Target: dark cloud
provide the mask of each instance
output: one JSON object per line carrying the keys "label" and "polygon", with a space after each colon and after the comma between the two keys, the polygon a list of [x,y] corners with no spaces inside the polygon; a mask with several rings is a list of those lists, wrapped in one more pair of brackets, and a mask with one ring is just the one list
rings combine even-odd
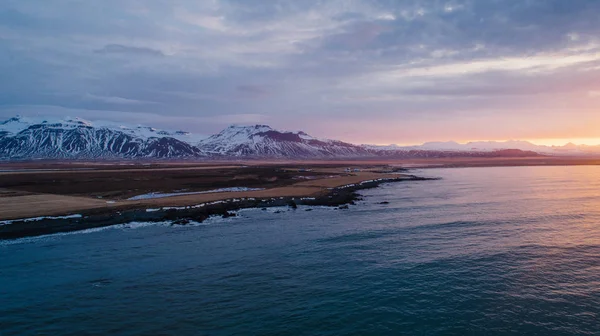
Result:
{"label": "dark cloud", "polygon": [[264,97],[268,95],[268,91],[264,88],[260,86],[254,85],[240,85],[236,87],[237,92],[243,96],[244,97],[255,98],[259,98]]}
{"label": "dark cloud", "polygon": [[109,44],[100,49],[94,51],[95,53],[104,54],[127,54],[147,56],[156,56],[160,57],[165,56],[163,52],[159,50],[150,48],[142,47],[135,47],[116,44]]}
{"label": "dark cloud", "polygon": [[372,43],[383,33],[392,31],[392,29],[381,23],[377,22],[358,22],[350,27],[344,32],[333,36],[326,42],[329,48],[341,50],[352,50],[368,48],[371,43]]}
{"label": "dark cloud", "polygon": [[[581,106],[599,107],[600,76],[600,1],[594,0],[305,0],[264,0],[166,1],[108,0],[100,2],[75,2],[64,0],[7,0],[0,7],[0,120],[17,105],[52,106],[81,111],[112,111],[111,117],[126,112],[128,120],[138,115],[185,120],[196,117],[225,123],[230,120],[249,120],[259,115],[285,128],[296,128],[299,119],[307,123],[318,118],[362,124],[366,115],[400,125],[416,120],[426,120],[436,124],[461,117],[464,121],[524,113],[539,105],[554,111],[560,108],[573,114],[586,113]],[[548,115],[548,122],[559,127],[562,121],[549,112],[535,112]],[[236,119],[237,115],[254,116],[250,119]]]}

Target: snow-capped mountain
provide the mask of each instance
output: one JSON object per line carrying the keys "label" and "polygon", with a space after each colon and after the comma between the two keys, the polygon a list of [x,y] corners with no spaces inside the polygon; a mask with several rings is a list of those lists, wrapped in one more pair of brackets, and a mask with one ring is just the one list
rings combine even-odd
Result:
{"label": "snow-capped mountain", "polygon": [[203,151],[210,154],[233,157],[248,157],[295,158],[309,158],[362,157],[370,155],[369,151],[359,146],[339,141],[315,138],[303,132],[286,132],[276,130],[266,125],[255,125],[253,126],[230,126],[219,133],[199,142],[198,147]]}
{"label": "snow-capped mountain", "polygon": [[396,146],[355,145],[341,141],[315,138],[303,132],[279,131],[265,125],[243,126],[231,126],[212,136],[206,138],[181,131],[169,131],[143,126],[134,126],[111,122],[97,121],[91,122],[77,118],[68,118],[60,120],[46,120],[16,117],[0,122],[0,160],[31,159],[116,159],[129,158],[160,159],[198,159],[202,158],[235,159],[275,159],[384,158],[396,159],[413,158],[468,157],[511,157],[534,156],[541,154],[564,155],[600,154],[600,146],[581,146],[570,144],[558,147],[540,146],[524,141],[492,142],[474,142],[463,144],[452,142],[432,142],[417,146]]}
{"label": "snow-capped mountain", "polygon": [[577,145],[570,143],[563,146],[553,146],[537,145],[527,141],[508,140],[510,141],[484,141],[470,142],[462,144],[453,141],[445,142],[428,142],[421,145],[411,146],[407,146],[389,145],[385,146],[369,145],[363,145],[363,147],[373,151],[429,151],[452,152],[481,152],[481,153],[511,150],[520,150],[526,152],[534,152],[539,154],[554,155],[596,155],[600,154],[600,146]]}
{"label": "snow-capped mountain", "polygon": [[53,158],[66,159],[70,158],[85,159],[99,158],[103,159],[118,158],[176,158],[197,157],[205,155],[196,147],[175,137],[183,138],[189,134],[182,132],[169,132],[140,126],[136,127],[92,123],[79,118],[59,120],[36,120],[27,118],[15,117],[0,123],[0,158],[10,159]]}
{"label": "snow-capped mountain", "polygon": [[0,123],[0,135],[4,132],[15,134],[33,125],[40,124],[52,125],[60,124],[62,128],[71,129],[78,127],[87,126],[97,128],[105,128],[123,132],[134,137],[144,139],[166,137],[172,138],[189,143],[193,143],[205,138],[206,136],[194,134],[184,131],[169,131],[141,125],[130,125],[108,121],[96,121],[92,122],[77,117],[73,118],[67,117],[63,119],[37,118],[32,118],[17,116]]}

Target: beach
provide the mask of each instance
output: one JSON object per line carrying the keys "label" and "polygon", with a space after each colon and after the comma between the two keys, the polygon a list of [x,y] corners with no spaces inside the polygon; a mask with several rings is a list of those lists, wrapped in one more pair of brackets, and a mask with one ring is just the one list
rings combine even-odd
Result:
{"label": "beach", "polygon": [[231,216],[231,212],[242,208],[283,206],[316,205],[337,206],[353,202],[357,196],[354,191],[375,187],[382,183],[418,180],[422,178],[398,172],[399,169],[384,165],[362,164],[350,166],[330,163],[297,166],[286,164],[254,165],[170,166],[149,166],[125,169],[110,167],[70,170],[64,167],[51,169],[39,167],[20,172],[14,170],[0,173],[0,180],[11,187],[0,189],[0,240],[79,230],[125,223],[140,220],[151,221],[172,220],[184,225],[187,221],[202,221],[211,216]]}
{"label": "beach", "polygon": [[[184,225],[172,224],[178,220],[144,221],[37,237],[0,241],[2,297],[0,324],[7,335],[50,334],[114,334],[123,329],[126,335],[149,334],[210,335],[255,334],[367,334],[488,335],[493,334],[554,335],[594,335],[599,328],[598,270],[600,250],[600,208],[598,166],[576,167],[524,167],[436,169],[413,172],[442,177],[442,180],[389,183],[358,192],[363,199],[346,208],[319,206],[252,208],[237,211],[237,217],[216,217]],[[157,214],[143,211],[138,216]]]}
{"label": "beach", "polygon": [[291,161],[199,162],[150,162],[128,161],[106,162],[17,162],[0,164],[0,240],[120,224],[138,220],[156,221],[170,220],[182,223],[192,220],[200,222],[211,216],[230,216],[232,211],[244,208],[290,205],[318,205],[337,206],[353,202],[357,196],[355,191],[366,188],[372,188],[387,182],[398,182],[424,179],[413,175],[408,169],[434,168],[592,165],[599,164],[597,159],[544,157],[539,158],[497,159],[428,159],[392,161]]}

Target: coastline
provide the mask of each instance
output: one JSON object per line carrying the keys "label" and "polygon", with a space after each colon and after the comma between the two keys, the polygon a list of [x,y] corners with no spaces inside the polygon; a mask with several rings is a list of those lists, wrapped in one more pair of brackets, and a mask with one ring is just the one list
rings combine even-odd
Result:
{"label": "coastline", "polygon": [[[435,180],[435,178],[428,178],[411,175],[378,174],[378,178],[374,179],[370,176],[349,184],[327,188],[322,186],[301,185],[295,194],[279,196],[271,190],[266,190],[254,192],[241,192],[237,198],[230,195],[212,195],[216,199],[207,202],[193,203],[194,197],[177,197],[180,199],[156,199],[143,202],[134,202],[121,206],[87,209],[77,214],[67,213],[54,216],[40,216],[40,218],[29,218],[6,220],[4,224],[0,225],[0,240],[7,240],[91,229],[142,221],[149,222],[169,221],[176,225],[185,225],[192,221],[197,222],[202,222],[212,216],[235,217],[234,211],[250,208],[263,208],[287,206],[294,208],[300,205],[313,206],[327,206],[344,208],[360,198],[357,191],[367,189],[375,188],[384,183]],[[259,197],[261,193],[267,195],[271,196]]]}
{"label": "coastline", "polygon": [[[600,165],[600,160],[585,160],[557,158],[521,158],[500,160],[486,159],[426,159],[394,161],[344,161],[240,162],[230,163],[216,162],[204,163],[178,162],[144,163],[48,162],[13,163],[0,166],[0,208],[0,240],[82,230],[121,224],[136,221],[201,221],[211,216],[229,216],[229,212],[240,209],[284,206],[292,204],[336,206],[352,202],[350,192],[385,183],[426,179],[404,173],[412,169],[427,168],[496,167],[574,165]],[[173,197],[140,199],[135,197],[154,193],[173,193]],[[219,189],[238,188],[247,191],[225,192],[211,192]],[[380,182],[366,183],[380,178]]]}

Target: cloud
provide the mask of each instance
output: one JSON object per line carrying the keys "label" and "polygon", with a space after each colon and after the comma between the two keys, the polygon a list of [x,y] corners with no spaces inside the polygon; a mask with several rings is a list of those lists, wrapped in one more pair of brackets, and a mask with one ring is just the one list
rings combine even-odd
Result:
{"label": "cloud", "polygon": [[269,92],[264,88],[260,86],[254,85],[240,85],[236,87],[237,92],[243,97],[254,98],[259,98],[267,96]]}
{"label": "cloud", "polygon": [[83,99],[91,101],[112,104],[138,105],[141,104],[154,104],[155,102],[130,99],[114,96],[100,96],[87,93],[84,95]]}
{"label": "cloud", "polygon": [[597,98],[600,97],[600,91],[589,91],[588,94],[591,97]]}
{"label": "cloud", "polygon": [[102,48],[94,51],[95,53],[102,54],[127,54],[145,56],[161,57],[166,55],[162,51],[155,49],[143,47],[135,47],[116,44],[108,44]]}
{"label": "cloud", "polygon": [[[469,125],[496,124],[504,118],[516,125],[515,115],[534,114],[545,121],[546,129],[563,126],[567,114],[582,122],[600,105],[597,94],[600,75],[600,23],[597,19],[600,3],[595,0],[527,0],[482,1],[466,0],[333,0],[329,1],[255,0],[181,0],[169,1],[107,0],[100,2],[75,2],[64,0],[5,1],[0,7],[0,118],[23,108],[23,115],[49,106],[80,112],[83,117],[110,112],[111,118],[143,119],[143,123],[180,123],[210,133],[228,122],[268,121],[282,128],[328,131],[327,137],[352,135],[364,139],[369,136],[353,129],[373,129],[377,134],[390,134],[387,142],[403,142],[393,137],[415,137],[415,131],[404,128],[425,121],[431,125],[418,131],[435,138],[444,125],[459,120]],[[313,120],[329,120],[335,127],[317,126]],[[531,134],[542,131],[540,124],[529,127]],[[509,134],[507,126],[493,135]],[[469,132],[467,125],[455,131]]]}
{"label": "cloud", "polygon": [[267,122],[269,118],[262,114],[229,114],[227,115],[221,115],[213,117],[207,118],[201,118],[206,122],[213,124],[221,125],[240,124],[254,124]]}

